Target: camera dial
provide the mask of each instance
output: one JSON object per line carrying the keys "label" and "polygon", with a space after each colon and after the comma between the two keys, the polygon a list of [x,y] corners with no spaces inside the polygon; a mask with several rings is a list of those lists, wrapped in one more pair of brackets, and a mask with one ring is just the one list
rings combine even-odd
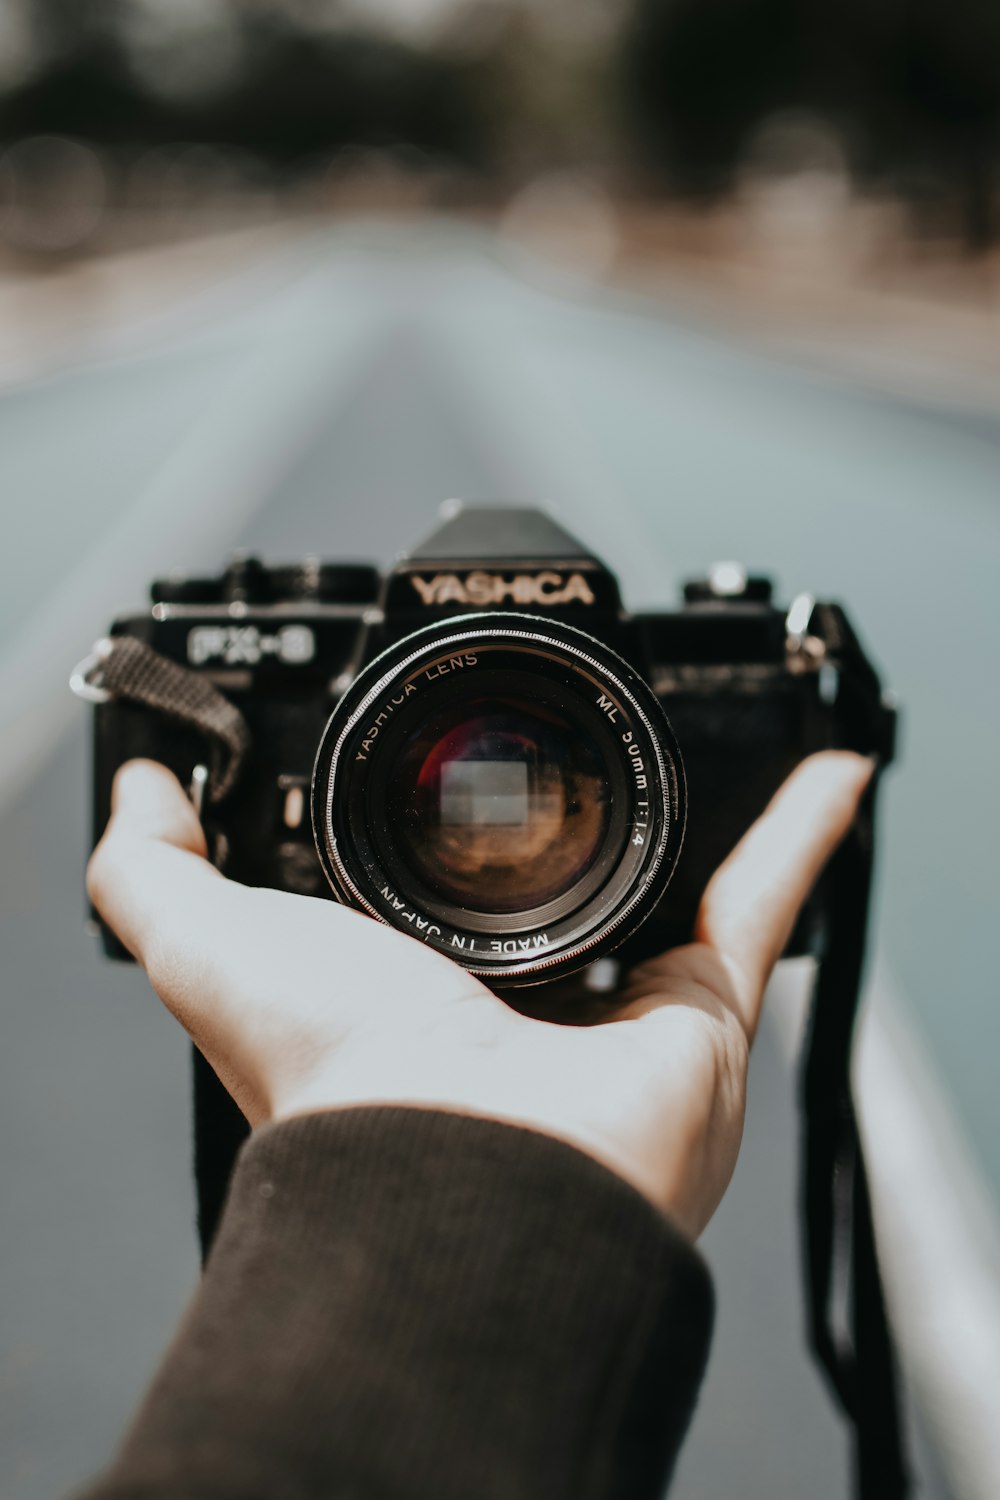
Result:
{"label": "camera dial", "polygon": [[263,606],[286,603],[362,605],[377,601],[381,577],[373,565],[357,563],[331,563],[309,558],[301,562],[267,566],[254,555],[236,554],[222,573],[211,578],[172,576],[153,581],[151,595],[154,604],[193,606],[242,604]]}

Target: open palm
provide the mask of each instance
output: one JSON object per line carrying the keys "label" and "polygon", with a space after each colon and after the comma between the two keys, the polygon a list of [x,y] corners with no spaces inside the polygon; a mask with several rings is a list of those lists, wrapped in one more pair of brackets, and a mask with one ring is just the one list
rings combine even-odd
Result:
{"label": "open palm", "polygon": [[803,761],[710,882],[699,912],[696,940],[632,971],[615,1008],[598,1025],[568,1026],[520,1015],[461,967],[416,940],[333,902],[237,885],[207,863],[202,829],[176,778],[153,762],[132,762],[116,778],[112,820],[89,865],[88,884],[96,908],[144,967],[157,994],[197,1044],[253,1125],[311,1111],[384,1103],[443,1109],[503,1120],[562,1138],[617,1171],[695,1236],[706,1225],[732,1175],[742,1134],[747,1060],[769,974],[822,867],[850,826],[872,769],[868,760],[847,752],[825,752]]}

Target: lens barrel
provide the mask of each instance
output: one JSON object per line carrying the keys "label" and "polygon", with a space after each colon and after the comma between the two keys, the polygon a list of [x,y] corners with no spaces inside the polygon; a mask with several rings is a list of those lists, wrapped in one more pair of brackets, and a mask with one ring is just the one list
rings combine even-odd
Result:
{"label": "lens barrel", "polygon": [[313,827],[321,863],[337,895],[346,903],[417,937],[498,986],[537,983],[571,974],[619,944],[651,913],[674,869],[684,833],[686,802],[682,761],[666,716],[650,689],[615,652],[580,630],[526,614],[490,612],[450,618],[406,637],[362,670],[333,713],[319,745],[312,786]]}

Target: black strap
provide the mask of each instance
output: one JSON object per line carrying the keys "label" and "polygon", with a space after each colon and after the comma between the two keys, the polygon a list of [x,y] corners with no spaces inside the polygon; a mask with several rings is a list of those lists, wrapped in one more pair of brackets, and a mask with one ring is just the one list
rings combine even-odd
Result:
{"label": "black strap", "polygon": [[855,1487],[859,1500],[902,1500],[911,1490],[905,1459],[892,1342],[879,1274],[869,1193],[850,1080],[851,1051],[860,994],[872,873],[875,788],[871,785],[853,830],[833,858],[827,876],[829,922],[825,952],[819,967],[803,1081],[805,1125],[804,1182],[804,1226],[811,1343],[815,1354],[855,1430]]}
{"label": "black strap", "polygon": [[220,802],[235,786],[251,739],[242,713],[203,676],[164,657],[134,637],[116,636],[101,644],[88,677],[89,685],[112,698],[124,698],[165,714],[204,733],[211,747],[208,787],[211,802]]}

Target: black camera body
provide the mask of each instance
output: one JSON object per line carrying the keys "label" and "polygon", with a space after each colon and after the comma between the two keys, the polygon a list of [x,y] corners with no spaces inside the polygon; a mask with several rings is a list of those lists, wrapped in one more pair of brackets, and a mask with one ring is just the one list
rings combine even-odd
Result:
{"label": "black camera body", "polygon": [[[575,955],[575,965],[614,946],[625,963],[689,938],[705,883],[796,763],[815,750],[836,746],[872,754],[885,765],[893,756],[895,714],[841,607],[801,597],[788,609],[775,607],[770,582],[727,563],[687,586],[677,609],[629,615],[612,572],[540,511],[500,507],[458,509],[383,578],[369,565],[307,563],[273,569],[245,556],[211,579],[169,578],[152,584],[152,609],[115,620],[110,637],[132,636],[165,658],[206,679],[240,710],[249,732],[249,750],[236,785],[217,806],[202,810],[227,874],[245,883],[352,901],[421,935],[412,900],[399,901],[392,879],[386,911],[376,909],[324,859],[316,754],[339,701],[379,662],[397,657],[423,632],[452,643],[432,671],[458,676],[469,631],[498,619],[600,644],[608,662],[642,682],[666,714],[651,728],[660,745],[672,728],[669,762],[673,849],[650,887],[640,917]],[[94,840],[108,821],[113,773],[132,756],[148,756],[167,764],[186,786],[207,755],[198,727],[125,698],[110,697],[95,710]],[[788,951],[801,954],[822,947],[822,887],[804,911]],[[497,984],[544,981],[553,971],[543,966],[518,975],[509,963],[482,971]],[[362,713],[356,759],[387,724],[377,701]],[[479,946],[517,948],[516,923],[496,923]],[[468,946],[447,926],[439,945],[473,967]],[[112,935],[103,931],[106,950],[124,956]],[[432,898],[423,931],[436,925]]]}

